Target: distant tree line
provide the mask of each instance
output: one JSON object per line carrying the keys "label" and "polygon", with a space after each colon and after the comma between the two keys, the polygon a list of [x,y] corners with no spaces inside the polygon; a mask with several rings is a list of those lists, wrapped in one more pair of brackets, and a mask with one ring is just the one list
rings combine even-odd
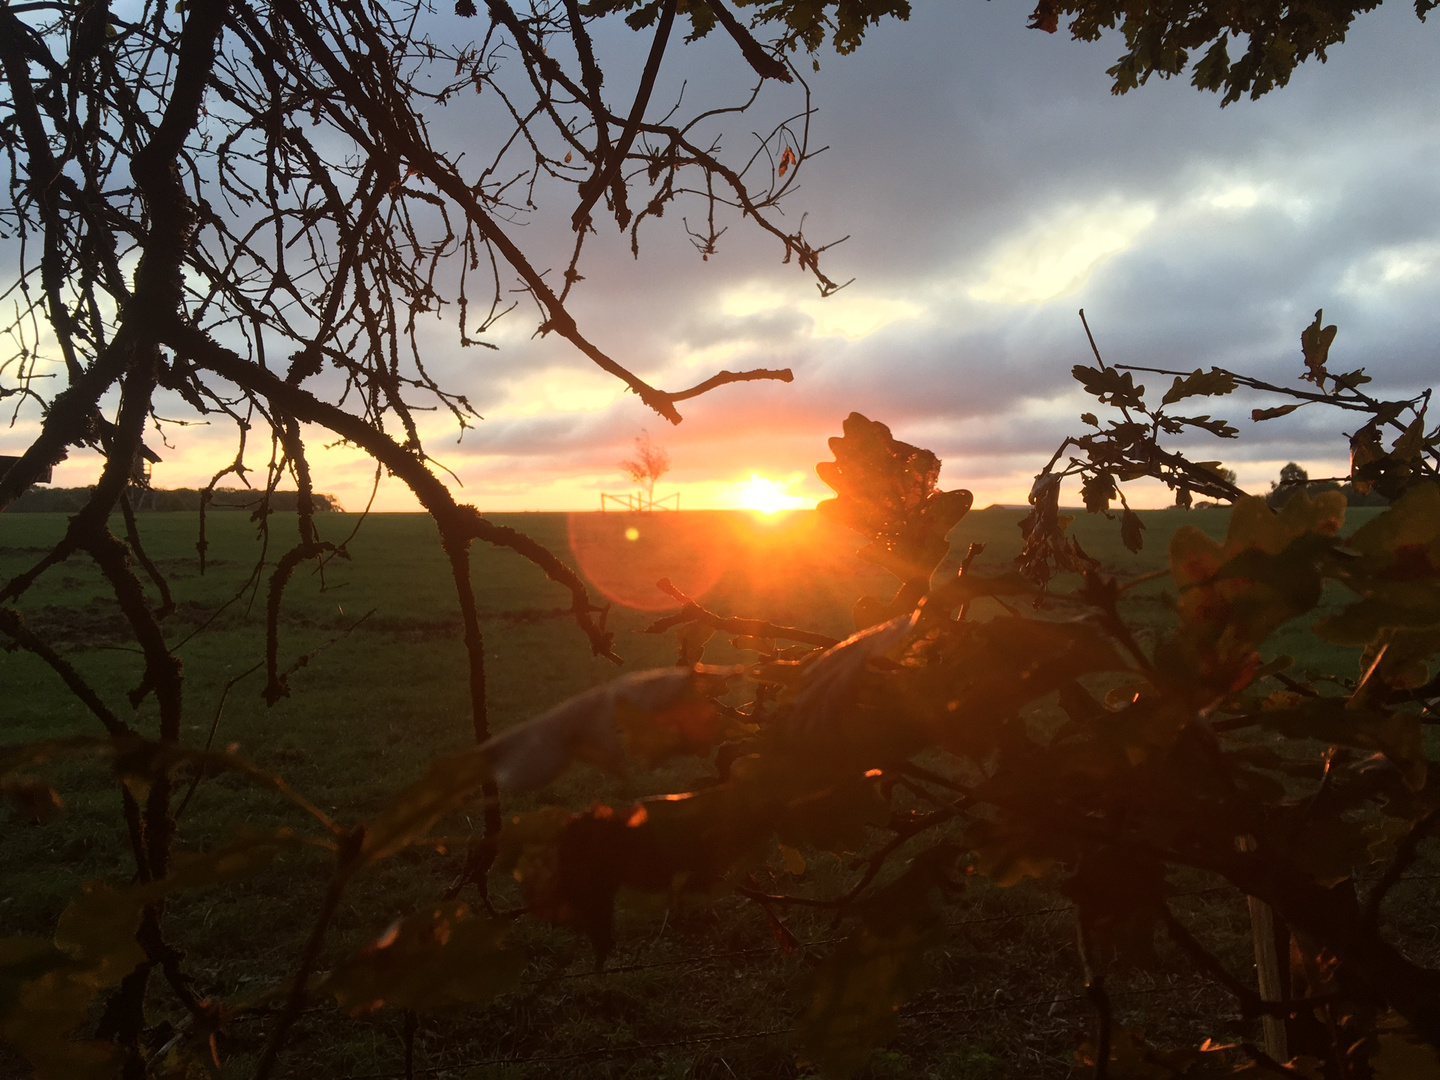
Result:
{"label": "distant tree line", "polygon": [[[1294,462],[1289,462],[1281,470],[1278,481],[1272,481],[1269,490],[1263,496],[1270,506],[1277,509],[1284,506],[1299,489],[1312,498],[1326,492],[1339,491],[1346,497],[1347,504],[1352,507],[1376,507],[1389,505],[1390,500],[1372,489],[1362,493],[1349,480],[1343,483],[1333,480],[1310,480],[1306,469]],[[1220,468],[1217,473],[1228,483],[1235,484],[1238,478],[1234,469]],[[1195,503],[1196,509],[1228,508],[1228,504],[1208,500]]]}
{"label": "distant tree line", "polygon": [[1391,501],[1373,489],[1362,493],[1357,490],[1354,484],[1347,481],[1343,483],[1332,480],[1310,481],[1306,469],[1294,462],[1289,462],[1281,470],[1278,482],[1272,482],[1271,487],[1265,498],[1272,507],[1284,506],[1297,491],[1304,490],[1312,499],[1323,492],[1338,491],[1344,494],[1349,506],[1387,506]]}
{"label": "distant tree line", "polygon": [[[30,488],[6,508],[6,512],[79,512],[95,492],[93,486],[76,488]],[[203,490],[191,488],[137,490],[130,493],[135,509],[151,511],[186,511],[197,512],[201,509]],[[238,488],[217,488],[211,494],[207,509],[254,511],[267,497],[264,491]],[[296,512],[298,493],[294,491],[273,491],[267,496],[270,511]],[[317,493],[312,496],[315,509],[322,512],[340,510],[340,505],[332,496]]]}

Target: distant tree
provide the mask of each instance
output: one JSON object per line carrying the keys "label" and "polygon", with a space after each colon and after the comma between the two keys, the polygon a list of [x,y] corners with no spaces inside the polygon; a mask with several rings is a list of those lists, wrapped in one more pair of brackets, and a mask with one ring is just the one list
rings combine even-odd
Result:
{"label": "distant tree", "polygon": [[1293,462],[1289,462],[1281,469],[1278,485],[1282,487],[1302,485],[1308,483],[1309,479],[1307,470]]}
{"label": "distant tree", "polygon": [[1312,497],[1326,492],[1337,491],[1343,494],[1351,507],[1367,506],[1372,507],[1387,506],[1391,500],[1368,484],[1363,491],[1352,481],[1322,480],[1311,480],[1306,469],[1291,461],[1283,467],[1277,482],[1273,482],[1265,498],[1270,505],[1277,508],[1283,506],[1298,491],[1302,490]]}
{"label": "distant tree", "polygon": [[[205,508],[218,511],[235,510],[295,513],[300,497],[296,490],[259,491],[228,487],[203,490],[192,488],[153,488],[131,490],[133,509],[163,512],[195,512]],[[4,509],[4,513],[72,513],[83,508],[93,496],[93,488],[50,488],[31,488]],[[323,513],[341,509],[334,496],[314,492],[312,498],[314,511]]]}
{"label": "distant tree", "polygon": [[[1287,502],[1297,491],[1313,492],[1316,488],[1310,484],[1307,470],[1294,462],[1289,462],[1281,470],[1277,481],[1272,482],[1269,490],[1265,497],[1267,502],[1273,506],[1280,506]],[[1336,484],[1328,487],[1335,488]]]}
{"label": "distant tree", "polygon": [[621,462],[620,466],[633,481],[646,487],[642,505],[646,509],[654,509],[654,484],[670,470],[671,459],[667,450],[653,444],[647,431],[635,439],[635,457]]}

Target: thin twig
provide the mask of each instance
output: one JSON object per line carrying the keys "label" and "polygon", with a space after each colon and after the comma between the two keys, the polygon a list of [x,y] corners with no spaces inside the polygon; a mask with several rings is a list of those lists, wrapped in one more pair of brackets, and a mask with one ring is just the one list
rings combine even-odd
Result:
{"label": "thin twig", "polygon": [[642,630],[646,634],[659,634],[684,623],[697,622],[728,633],[756,638],[778,638],[829,648],[839,643],[838,639],[806,630],[779,625],[762,620],[722,616],[703,607],[680,590],[667,578],[661,578],[656,586],[682,604],[682,609],[676,613],[657,620]]}
{"label": "thin twig", "polygon": [[1417,856],[1420,843],[1431,833],[1440,817],[1440,808],[1428,813],[1413,826],[1398,846],[1395,854],[1376,884],[1367,895],[1362,916],[1362,925],[1371,930],[1377,926],[1381,907],[1387,894],[1400,880]]}
{"label": "thin twig", "polygon": [[255,1080],[268,1080],[293,1024],[302,1011],[309,979],[317,965],[326,934],[345,890],[361,858],[365,834],[364,826],[359,826],[344,837],[338,855],[336,868],[291,983],[291,987],[274,1029],[264,1048],[256,1069]]}
{"label": "thin twig", "polygon": [[[203,750],[207,754],[211,751],[228,695],[232,688],[245,678],[259,670],[263,666],[263,662],[257,662],[245,671],[227,681],[221,692]],[[191,783],[175,812],[174,817],[178,821],[188,805],[204,775],[204,769],[197,769],[192,778]]]}

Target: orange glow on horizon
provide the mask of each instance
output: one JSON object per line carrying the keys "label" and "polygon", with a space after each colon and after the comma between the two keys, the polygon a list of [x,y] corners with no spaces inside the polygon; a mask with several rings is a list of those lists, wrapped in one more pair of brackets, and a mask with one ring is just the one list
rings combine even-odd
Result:
{"label": "orange glow on horizon", "polygon": [[772,515],[782,511],[807,508],[811,505],[806,499],[787,493],[784,485],[774,480],[752,473],[749,479],[740,488],[736,497],[737,507],[768,515]]}

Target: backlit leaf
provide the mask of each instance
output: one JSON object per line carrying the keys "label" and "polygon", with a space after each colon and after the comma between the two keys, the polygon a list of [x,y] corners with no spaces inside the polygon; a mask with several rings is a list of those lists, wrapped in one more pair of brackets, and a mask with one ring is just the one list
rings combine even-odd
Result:
{"label": "backlit leaf", "polygon": [[1125,547],[1133,553],[1138,553],[1143,547],[1143,534],[1145,527],[1143,520],[1135,513],[1127,508],[1122,515],[1121,528],[1121,537]]}
{"label": "backlit leaf", "polygon": [[1302,403],[1294,403],[1276,407],[1252,409],[1251,418],[1253,422],[1259,422],[1288,415],[1300,408]]}
{"label": "backlit leaf", "polygon": [[64,810],[64,801],[52,786],[35,778],[23,777],[0,777],[0,798],[11,805],[24,819],[32,824],[45,824],[60,816]]}
{"label": "backlit leaf", "polygon": [[495,736],[480,747],[432,760],[425,775],[402,791],[368,827],[365,852],[370,861],[386,857],[428,832],[443,816],[462,807],[483,784],[493,780],[502,791],[526,791],[549,783],[574,761],[587,761],[615,771],[625,763],[627,747],[649,765],[675,753],[698,752],[723,731],[710,700],[739,669],[697,667],[667,668],[637,672],[576,695],[544,713]]}
{"label": "backlit leaf", "polygon": [[85,969],[85,978],[97,987],[115,985],[146,958],[135,938],[144,906],[151,898],[144,889],[114,889],[99,881],[85,882],[80,894],[61,912],[55,933],[55,945]]}
{"label": "backlit leaf", "polygon": [[1347,546],[1365,556],[1371,576],[1418,581],[1440,571],[1440,560],[1431,557],[1440,551],[1440,485],[1431,482],[1415,486],[1400,497],[1389,509],[1361,527],[1347,541]]}
{"label": "backlit leaf", "polygon": [[1197,427],[1219,438],[1236,438],[1239,434],[1238,430],[1222,419],[1213,419],[1206,414],[1196,417],[1163,417],[1161,423],[1162,429],[1179,433],[1186,427]]}
{"label": "backlit leaf", "polygon": [[804,681],[789,722],[790,729],[797,732],[815,733],[829,727],[852,699],[855,682],[871,660],[881,657],[901,644],[919,623],[919,610],[904,616],[862,630],[827,650],[806,667]]}
{"label": "backlit leaf", "polygon": [[763,862],[762,842],[773,829],[774,804],[732,783],[689,795],[660,796],[627,806],[598,805],[579,815],[552,807],[514,818],[502,833],[497,867],[511,870],[522,889],[530,914],[586,933],[602,960],[613,944],[613,911],[616,893],[623,887],[655,894],[714,889],[737,858],[753,850]]}
{"label": "backlit leaf", "polygon": [[803,855],[798,849],[786,844],[779,844],[778,847],[786,873],[797,876],[803,875],[807,867],[807,863]]}
{"label": "backlit leaf", "polygon": [[516,985],[526,960],[520,950],[500,947],[507,924],[499,920],[476,917],[464,903],[448,901],[416,913],[392,925],[381,937],[338,966],[322,985],[322,991],[333,995],[339,1004],[354,1015],[362,1015],[386,1006],[427,1011],[458,1004],[482,1005]]}
{"label": "backlit leaf", "polygon": [[617,700],[614,715],[614,725],[623,735],[627,756],[649,769],[673,757],[685,754],[702,755],[709,752],[723,738],[731,726],[729,718],[708,699],[681,699],[663,710],[648,710],[634,706],[624,699]]}
{"label": "backlit leaf", "polygon": [[120,1051],[109,1043],[74,1039],[72,1033],[90,1019],[90,1008],[99,991],[119,984],[146,956],[135,938],[146,906],[177,891],[233,878],[269,862],[256,856],[259,851],[273,852],[300,843],[287,830],[270,833],[255,833],[207,854],[176,855],[175,873],[158,881],[114,888],[98,881],[87,882],[59,917],[52,944],[25,938],[0,939],[0,1038],[22,1052],[34,1068],[37,1080],[92,1080],[117,1076],[121,1061]]}
{"label": "backlit leaf", "polygon": [[1187,377],[1176,376],[1173,383],[1162,399],[1162,404],[1170,404],[1187,397],[1196,396],[1222,396],[1231,393],[1238,385],[1235,378],[1230,372],[1213,367],[1208,371],[1197,369]]}
{"label": "backlit leaf", "polygon": [[1440,1080],[1440,1058],[1434,1048],[1419,1038],[1409,1026],[1392,1014],[1390,1019],[1381,1021],[1379,1026],[1391,1028],[1381,1032],[1377,1039],[1377,1049],[1370,1059],[1370,1067],[1375,1080]]}
{"label": "backlit leaf", "polygon": [[[443,816],[460,808],[493,775],[491,762],[481,748],[474,748],[462,752],[433,759],[421,779],[401,790],[384,811],[367,825],[363,850],[367,861],[377,861],[392,855],[427,833]],[[562,768],[566,760],[562,749],[554,751],[556,774]]]}
{"label": "backlit leaf", "polygon": [[1350,462],[1352,483],[1358,493],[1367,495],[1374,486],[1376,476],[1387,457],[1381,445],[1379,430],[1373,422],[1360,427],[1350,438]]}
{"label": "backlit leaf", "polygon": [[821,1066],[827,1076],[848,1077],[865,1064],[875,1047],[889,1040],[896,1030],[898,1007],[928,982],[932,974],[925,960],[925,950],[942,940],[943,924],[931,900],[942,878],[945,863],[954,858],[947,848],[939,848],[915,860],[903,875],[859,905],[861,922],[815,972],[810,980],[811,1002],[797,1024],[797,1034],[807,1057]]}
{"label": "backlit leaf", "polygon": [[828,441],[836,460],[816,465],[818,477],[836,491],[838,498],[822,501],[816,509],[823,515],[871,539],[859,556],[886,569],[903,581],[926,580],[949,551],[945,536],[970,509],[974,497],[967,491],[937,491],[940,461],[932,452],[894,439],[888,427],[854,412],[844,422],[842,436]]}
{"label": "backlit leaf", "polygon": [[71,1032],[88,1018],[88,1006],[95,993],[95,989],[67,976],[63,969],[21,983],[15,988],[6,1009],[3,990],[11,955],[7,945],[17,939],[0,939],[0,1039],[22,1053],[33,1069],[33,1080],[113,1080],[120,1076],[122,1057],[118,1047],[105,1041],[71,1038]]}
{"label": "backlit leaf", "polygon": [[1425,439],[1424,418],[1418,415],[1405,429],[1395,442],[1392,448],[1392,454],[1395,458],[1408,461],[1414,461],[1419,459],[1426,445]]}
{"label": "backlit leaf", "polygon": [[1108,511],[1110,503],[1118,495],[1113,476],[1103,471],[1087,475],[1082,482],[1082,499],[1088,512],[1097,513]]}
{"label": "backlit leaf", "polygon": [[1037,29],[1050,34],[1057,32],[1059,25],[1059,9],[1054,0],[1038,0],[1035,8],[1032,12],[1027,24],[1030,29]]}
{"label": "backlit leaf", "polygon": [[1121,372],[1113,368],[1098,369],[1076,364],[1072,369],[1072,376],[1083,385],[1086,391],[1104,403],[1120,407],[1140,407],[1143,403],[1144,385],[1136,386],[1131,372]]}
{"label": "backlit leaf", "polygon": [[675,633],[679,647],[678,665],[687,667],[703,661],[704,645],[712,638],[715,632],[714,628],[697,621],[682,624],[676,628]]}
{"label": "backlit leaf", "polygon": [[1322,389],[1327,375],[1326,367],[1329,349],[1337,334],[1337,326],[1322,326],[1323,310],[1317,310],[1314,321],[1301,334],[1302,352],[1307,369],[1302,378],[1312,381]]}

